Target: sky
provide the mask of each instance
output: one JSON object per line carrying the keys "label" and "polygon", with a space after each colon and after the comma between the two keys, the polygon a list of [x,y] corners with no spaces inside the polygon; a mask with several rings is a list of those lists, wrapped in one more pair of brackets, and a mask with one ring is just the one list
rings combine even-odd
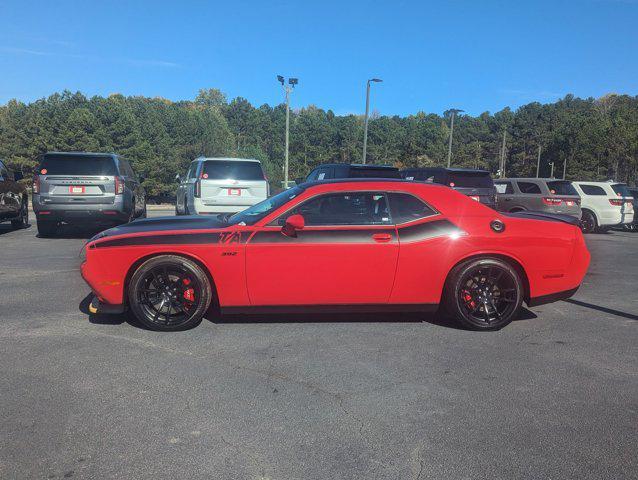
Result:
{"label": "sky", "polygon": [[194,99],[200,88],[220,88],[230,99],[241,95],[255,105],[281,103],[284,95],[275,75],[298,77],[300,81],[290,100],[293,108],[315,105],[340,115],[365,111],[365,81],[376,76],[384,81],[371,86],[371,109],[385,115],[407,115],[421,111],[439,113],[457,107],[473,115],[537,101],[548,104],[570,93],[580,97],[599,97],[609,92],[638,95],[638,0],[506,1],[477,0],[399,1],[206,1],[57,1],[0,0],[0,105],[13,98],[29,102],[63,90],[80,91],[89,96],[117,93],[182,100]]}

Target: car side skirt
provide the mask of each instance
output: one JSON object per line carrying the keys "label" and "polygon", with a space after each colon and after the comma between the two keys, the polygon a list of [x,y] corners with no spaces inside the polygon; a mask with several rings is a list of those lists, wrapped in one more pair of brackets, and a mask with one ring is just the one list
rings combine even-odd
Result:
{"label": "car side skirt", "polygon": [[439,304],[348,304],[346,305],[277,305],[255,306],[229,306],[220,308],[221,314],[249,314],[304,313],[387,313],[410,312],[432,313],[438,310]]}
{"label": "car side skirt", "polygon": [[546,295],[530,298],[527,304],[529,307],[533,307],[546,304],[551,303],[569,298],[575,294],[579,287],[580,286],[575,287],[575,288]]}

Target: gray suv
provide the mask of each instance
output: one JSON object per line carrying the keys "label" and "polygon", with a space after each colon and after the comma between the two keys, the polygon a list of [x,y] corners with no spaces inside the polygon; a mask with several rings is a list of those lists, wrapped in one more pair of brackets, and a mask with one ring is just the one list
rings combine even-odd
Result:
{"label": "gray suv", "polygon": [[553,179],[535,178],[509,178],[493,180],[497,191],[497,210],[505,212],[511,212],[532,211],[569,215],[581,219],[580,197],[570,181]]}
{"label": "gray suv", "polygon": [[88,224],[111,226],[131,221],[136,218],[146,216],[145,192],[127,160],[118,155],[110,153],[66,152],[51,152],[41,155],[39,165],[34,175],[32,204],[37,220],[38,232],[44,236],[54,235],[60,223],[77,224]]}

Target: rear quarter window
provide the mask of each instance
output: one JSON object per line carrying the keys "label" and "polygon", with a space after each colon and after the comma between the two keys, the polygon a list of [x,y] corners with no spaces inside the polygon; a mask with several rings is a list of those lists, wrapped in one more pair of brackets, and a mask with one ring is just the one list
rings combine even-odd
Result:
{"label": "rear quarter window", "polygon": [[517,185],[522,194],[541,194],[541,190],[539,186],[535,183],[529,182],[517,182]]}
{"label": "rear quarter window", "polygon": [[260,163],[256,162],[242,161],[208,161],[204,162],[202,173],[202,178],[214,180],[223,180],[227,179],[252,181],[259,180],[265,180],[263,172]]}
{"label": "rear quarter window", "polygon": [[502,194],[512,194],[514,193],[512,185],[510,182],[495,182],[494,186],[495,186],[497,193]]}
{"label": "rear quarter window", "polygon": [[493,181],[489,173],[477,172],[450,172],[447,177],[448,186],[466,188],[492,188],[494,185]]}
{"label": "rear quarter window", "polygon": [[98,156],[60,155],[45,155],[42,159],[38,173],[50,175],[90,175],[113,176],[117,175],[117,170],[114,159],[111,157]]}
{"label": "rear quarter window", "polygon": [[435,215],[437,212],[432,208],[418,198],[410,194],[393,192],[388,194],[392,219],[394,224],[401,224]]}
{"label": "rear quarter window", "polygon": [[617,196],[622,197],[632,197],[632,194],[627,185],[623,184],[613,184],[612,187]]}
{"label": "rear quarter window", "polygon": [[585,185],[581,184],[580,187],[584,194],[588,195],[597,196],[605,196],[607,195],[605,191],[602,187],[594,185]]}
{"label": "rear quarter window", "polygon": [[571,182],[563,181],[553,181],[551,182],[547,182],[547,186],[551,194],[558,195],[578,195],[578,194]]}

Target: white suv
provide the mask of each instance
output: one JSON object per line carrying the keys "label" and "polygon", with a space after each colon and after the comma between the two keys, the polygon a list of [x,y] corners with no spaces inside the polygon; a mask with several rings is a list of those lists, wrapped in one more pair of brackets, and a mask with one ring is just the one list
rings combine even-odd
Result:
{"label": "white suv", "polygon": [[634,217],[633,200],[632,195],[625,184],[613,182],[572,182],[581,198],[582,220],[582,227],[584,232],[605,231],[613,226],[632,223]]}
{"label": "white suv", "polygon": [[176,215],[235,213],[245,209],[269,197],[269,185],[259,160],[236,158],[210,158],[200,157],[191,162],[186,178],[180,180],[176,198]]}

